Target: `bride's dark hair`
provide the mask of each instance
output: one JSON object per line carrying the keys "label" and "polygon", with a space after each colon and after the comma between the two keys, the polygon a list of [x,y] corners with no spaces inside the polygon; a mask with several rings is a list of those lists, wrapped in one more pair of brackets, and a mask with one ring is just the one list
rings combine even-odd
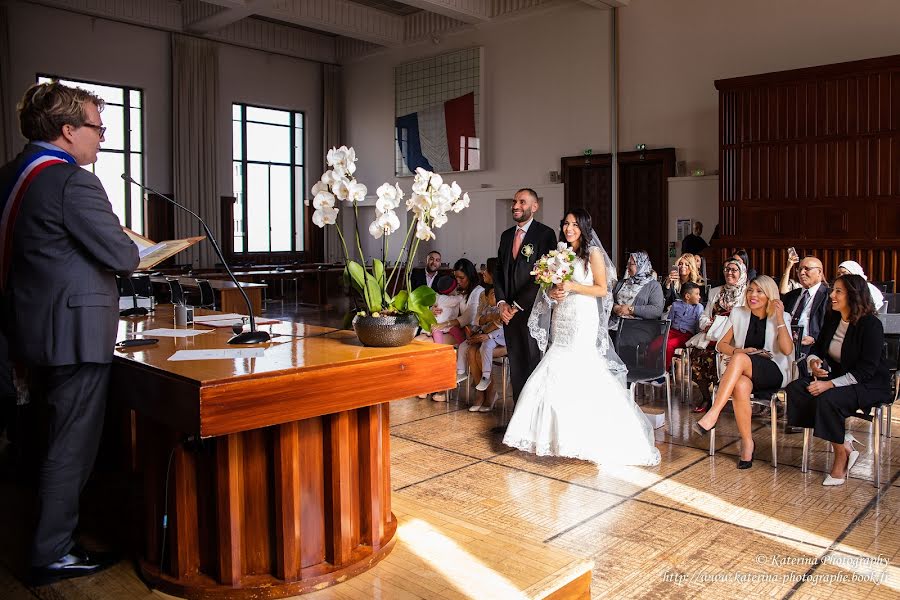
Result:
{"label": "bride's dark hair", "polygon": [[592,222],[590,214],[582,208],[573,208],[565,213],[564,217],[560,223],[559,242],[567,242],[563,230],[563,226],[565,222],[565,218],[570,214],[574,216],[581,233],[578,249],[576,251],[576,255],[586,263],[589,262],[589,251],[588,247],[590,240],[587,236],[592,230]]}

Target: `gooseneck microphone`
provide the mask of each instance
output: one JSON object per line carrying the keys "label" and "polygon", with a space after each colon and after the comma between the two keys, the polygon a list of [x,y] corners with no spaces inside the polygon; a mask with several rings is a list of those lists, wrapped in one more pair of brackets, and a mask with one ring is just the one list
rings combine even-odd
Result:
{"label": "gooseneck microphone", "polygon": [[209,227],[203,219],[195,212],[183,205],[153,189],[138,182],[123,172],[122,179],[158,196],[164,199],[176,207],[194,216],[203,227],[207,238],[209,240],[231,279],[242,296],[246,304],[249,317],[250,331],[239,333],[227,341],[230,344],[251,344],[268,342],[271,338],[268,332],[257,330],[252,304],[243,288],[234,275]]}

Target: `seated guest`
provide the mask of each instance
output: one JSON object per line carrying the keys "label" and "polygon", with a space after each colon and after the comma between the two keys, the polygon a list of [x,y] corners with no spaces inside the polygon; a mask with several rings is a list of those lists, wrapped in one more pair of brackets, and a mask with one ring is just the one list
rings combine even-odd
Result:
{"label": "seated guest", "polygon": [[[476,323],[475,318],[484,289],[479,283],[478,273],[474,265],[470,260],[464,258],[457,261],[453,268],[457,286],[457,292],[462,298],[459,305],[459,316],[452,318],[441,324],[433,326],[432,331],[447,329],[451,330],[455,327],[464,332],[471,331],[471,327]],[[447,397],[443,394],[434,394],[431,400],[440,401],[445,401]],[[436,316],[440,316],[442,310],[439,306],[433,309]]]}
{"label": "seated guest", "polygon": [[661,286],[654,276],[650,259],[645,251],[637,251],[629,255],[625,277],[617,283],[613,291],[613,305],[609,328],[612,332],[618,330],[619,322],[621,318],[651,319],[659,319],[664,309],[664,298]]}
{"label": "seated guest", "polygon": [[430,287],[436,290],[435,286],[438,278],[438,273],[441,263],[441,254],[437,250],[433,250],[426,256],[426,265],[424,269],[418,268],[414,268],[410,276],[413,290],[423,285]]}
{"label": "seated guest", "polygon": [[715,401],[707,413],[693,426],[696,433],[705,434],[714,427],[721,412],[729,400],[733,400],[733,408],[737,426],[741,439],[741,453],[737,469],[749,469],[752,465],[755,446],[752,438],[750,397],[754,390],[775,390],[788,384],[790,376],[789,372],[793,350],[793,344],[788,326],[789,317],[786,313],[774,280],[767,276],[758,276],[747,286],[745,306],[736,307],[729,316],[729,328],[716,346],[717,351],[730,358],[722,375]]}
{"label": "seated guest", "polygon": [[486,391],[492,382],[492,363],[495,349],[499,347],[506,347],[503,326],[496,303],[496,299],[492,287],[483,294],[488,298],[490,307],[483,316],[484,325],[479,326],[477,333],[472,339],[477,337],[476,341],[479,345],[479,353],[481,361],[480,369],[482,376],[476,387],[477,391]]}
{"label": "seated guest", "polygon": [[842,485],[859,455],[852,445],[857,440],[846,433],[845,419],[860,409],[867,413],[872,407],[890,400],[889,370],[882,360],[884,333],[882,323],[875,315],[875,310],[865,279],[858,275],[851,274],[838,276],[830,293],[832,310],[826,317],[820,334],[807,360],[810,377],[803,377],[788,385],[787,421],[790,425],[814,429],[814,436],[831,442],[834,452],[833,466],[822,485],[831,486]]}
{"label": "seated guest", "polygon": [[[668,319],[671,323],[666,350],[666,370],[671,369],[672,358],[677,348],[684,348],[687,341],[699,331],[699,322],[704,310],[701,300],[700,287],[694,282],[685,282],[680,289],[681,298],[673,303],[668,315]],[[648,353],[652,353],[652,346]]]}
{"label": "seated guest", "polygon": [[[815,257],[809,256],[802,259],[799,265],[798,274],[801,287],[785,295],[783,301],[792,318],[790,325],[801,327],[800,350],[802,356],[808,354],[820,331],[826,313],[830,307],[827,301],[829,290],[824,281],[823,267],[821,261]],[[801,362],[801,371],[805,370],[805,366]]]}
{"label": "seated guest", "polygon": [[[733,309],[744,304],[747,284],[746,269],[742,261],[729,258],[723,266],[724,285],[712,289],[704,311],[700,318],[700,331],[707,332],[718,316],[728,317]],[[716,362],[715,344],[702,343],[691,351],[691,362],[692,380],[698,385],[701,396],[701,402],[693,408],[694,412],[705,412],[711,403],[710,387],[718,381]]]}
{"label": "seated guest", "polygon": [[484,286],[490,285],[493,286],[493,273],[497,265],[497,257],[491,257],[487,259],[486,263],[480,272],[481,281]]}
{"label": "seated guest", "polygon": [[704,285],[704,281],[699,272],[697,263],[693,254],[682,254],[677,260],[674,267],[670,272],[664,288],[665,308],[669,306],[681,296],[680,289],[684,283],[691,282],[700,286]]}
{"label": "seated guest", "polygon": [[738,259],[743,263],[746,268],[748,281],[751,281],[757,277],[757,271],[753,268],[752,268],[749,261],[749,257],[747,251],[743,248],[738,248],[734,250],[732,258]]}
{"label": "seated guest", "polygon": [[448,343],[457,345],[465,339],[465,334],[458,325],[453,326],[449,325],[449,321],[457,318],[460,314],[460,306],[463,300],[462,296],[456,294],[457,282],[455,278],[448,275],[438,277],[436,287],[437,295],[436,302],[432,309],[435,314],[436,323],[426,335],[431,335],[436,343]]}
{"label": "seated guest", "polygon": [[[855,261],[849,260],[841,263],[838,267],[838,276],[843,275],[852,274],[861,276],[864,280],[868,280],[861,265]],[[867,286],[872,298],[876,312],[880,310],[884,303],[884,298],[880,289],[867,281]]]}
{"label": "seated guest", "polygon": [[[470,375],[474,381],[480,382],[484,379],[484,375],[490,373],[494,350],[499,344],[494,344],[489,353],[482,353],[483,346],[495,330],[495,323],[502,334],[503,329],[500,309],[496,303],[496,296],[492,286],[486,286],[476,320],[476,324],[472,329],[472,335],[458,348],[457,374],[462,375],[468,363]],[[484,390],[480,390],[476,387],[476,400],[469,409],[470,412],[489,412],[493,407],[497,399],[494,382],[490,376]],[[491,402],[486,406],[486,398],[491,398]],[[505,336],[501,345],[505,347]],[[486,356],[491,357],[485,361]]]}
{"label": "seated guest", "polygon": [[682,253],[685,254],[699,255],[709,246],[702,237],[703,227],[703,223],[699,221],[695,221],[693,225],[693,233],[688,235],[683,239],[681,249]]}

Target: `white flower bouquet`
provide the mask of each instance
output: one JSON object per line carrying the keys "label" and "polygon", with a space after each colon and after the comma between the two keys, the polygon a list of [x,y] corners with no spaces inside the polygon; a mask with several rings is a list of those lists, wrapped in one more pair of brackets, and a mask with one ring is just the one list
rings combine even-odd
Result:
{"label": "white flower bouquet", "polygon": [[[312,189],[313,223],[319,227],[334,225],[340,238],[345,257],[346,272],[354,289],[359,293],[365,303],[366,310],[359,313],[374,316],[405,313],[415,313],[422,328],[428,330],[435,321],[430,309],[436,298],[435,292],[426,286],[411,290],[411,269],[420,242],[435,239],[435,231],[448,222],[448,212],[458,213],[469,206],[470,199],[455,182],[446,185],[440,175],[417,168],[410,197],[406,200],[405,208],[413,215],[394,268],[387,275],[385,265],[388,254],[388,237],[400,228],[400,220],[396,212],[405,196],[399,184],[384,183],[376,190],[375,219],[368,227],[369,234],[382,241],[382,258],[373,258],[371,268],[367,268],[361,245],[358,226],[354,228],[358,260],[352,259],[341,228],[337,220],[339,202],[348,202],[359,220],[358,203],[366,198],[367,188],[353,177],[357,160],[354,148],[343,147],[330,149],[327,155],[328,169]],[[388,286],[395,277],[399,260],[405,253],[407,257],[406,287],[392,297],[388,292]]]}
{"label": "white flower bouquet", "polygon": [[575,251],[564,242],[559,242],[556,250],[552,250],[538,260],[530,274],[534,276],[536,281],[544,291],[554,285],[558,285],[572,278],[576,256]]}

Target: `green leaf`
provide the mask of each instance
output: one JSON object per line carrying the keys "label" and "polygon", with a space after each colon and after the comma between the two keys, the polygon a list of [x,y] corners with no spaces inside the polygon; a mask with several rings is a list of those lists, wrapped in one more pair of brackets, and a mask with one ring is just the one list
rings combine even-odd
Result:
{"label": "green leaf", "polygon": [[407,300],[407,309],[417,315],[420,326],[425,330],[430,330],[432,325],[436,323],[436,318],[429,308],[436,302],[436,294],[434,290],[427,286],[423,285],[412,291]]}
{"label": "green leaf", "polygon": [[370,312],[377,312],[382,310],[382,298],[381,289],[376,279],[356,261],[348,261],[347,268],[354,286],[362,296]]}
{"label": "green leaf", "polygon": [[401,290],[393,299],[389,305],[398,311],[406,311],[409,294],[407,290]]}
{"label": "green leaf", "polygon": [[373,259],[373,274],[379,289],[383,296],[383,304],[386,306],[390,306],[393,300],[387,292],[385,284],[385,267],[382,261],[378,259]]}

